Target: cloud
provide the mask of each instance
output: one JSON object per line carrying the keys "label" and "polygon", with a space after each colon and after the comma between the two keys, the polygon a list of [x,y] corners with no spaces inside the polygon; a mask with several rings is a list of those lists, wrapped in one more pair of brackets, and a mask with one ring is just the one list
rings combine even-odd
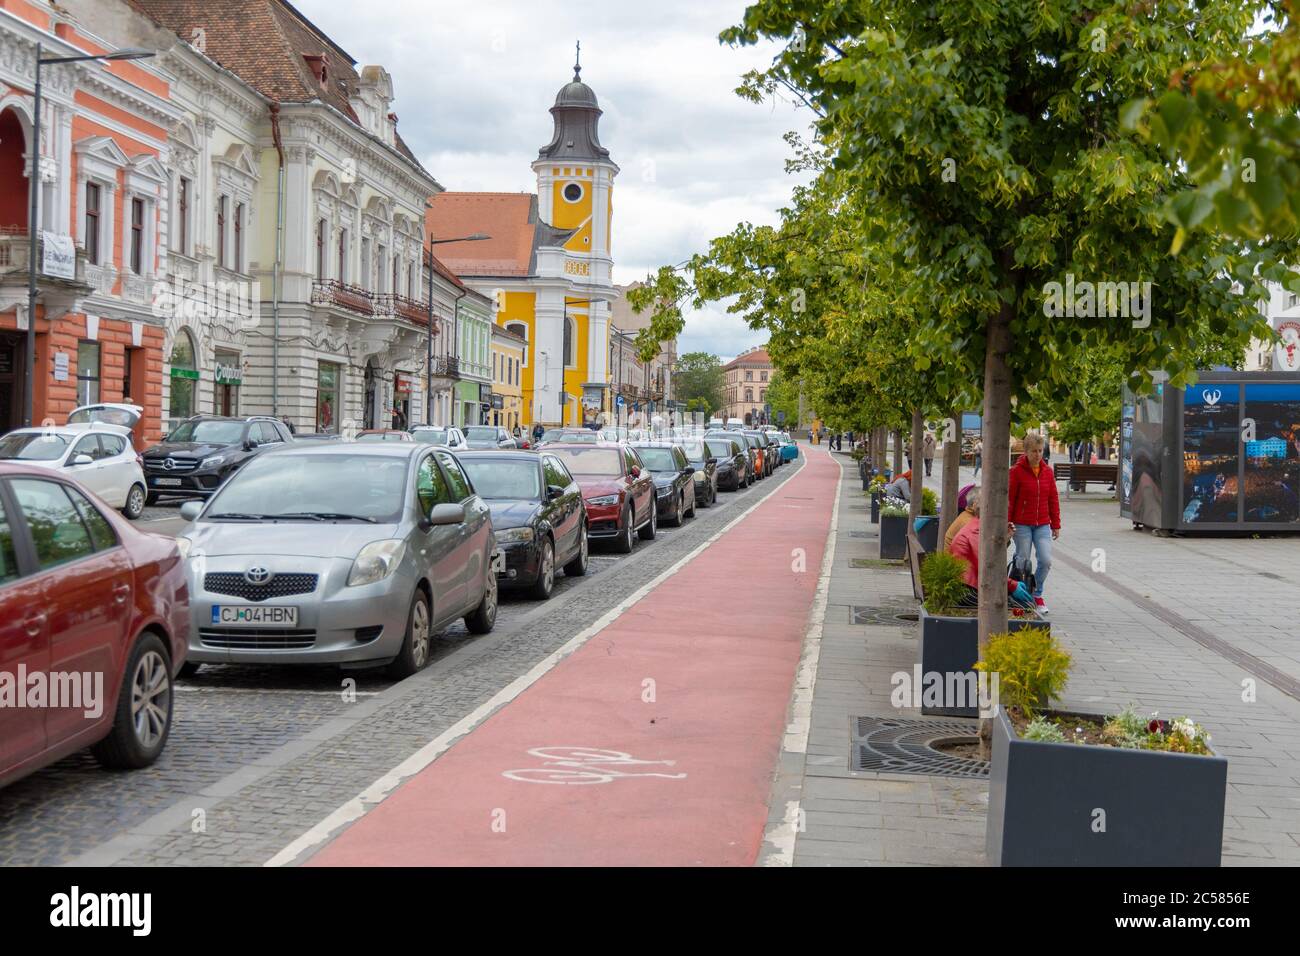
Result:
{"label": "cloud", "polygon": [[[582,40],[582,78],[595,90],[603,110],[599,136],[621,169],[614,191],[614,281],[629,282],[705,249],[710,238],[730,232],[738,222],[775,223],[797,180],[783,172],[787,149],[781,137],[788,129],[805,129],[811,116],[784,103],[755,106],[733,94],[743,72],[771,63],[773,44],[733,49],[717,42],[718,31],[741,21],[745,4],[720,0],[665,0],[653,6],[619,3],[600,8],[555,0],[495,0],[478,8],[413,0],[388,0],[382,5],[341,4],[334,0],[298,0],[298,8],[362,64],[381,63],[392,73],[401,134],[433,175],[448,190],[534,191],[531,163],[553,132],[549,110],[560,87],[571,79],[575,39]],[[689,315],[678,349],[734,354],[766,340],[719,306]]]}

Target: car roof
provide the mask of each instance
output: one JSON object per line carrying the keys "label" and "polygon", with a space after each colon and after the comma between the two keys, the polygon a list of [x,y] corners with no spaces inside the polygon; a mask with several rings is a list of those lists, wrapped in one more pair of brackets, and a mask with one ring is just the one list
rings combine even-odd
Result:
{"label": "car roof", "polygon": [[529,450],[481,450],[473,451],[456,452],[456,457],[462,461],[525,461],[535,463],[540,462],[541,455],[546,454],[546,449],[536,452]]}
{"label": "car roof", "polygon": [[113,426],[98,422],[92,423],[56,426],[36,426],[14,429],[6,433],[2,437],[19,434],[51,434],[69,438],[84,436],[88,434],[106,434],[121,438],[130,434],[130,430],[124,430],[119,426]]}
{"label": "car roof", "polygon": [[554,442],[548,443],[545,447],[545,451],[552,451],[556,449],[567,448],[578,448],[582,449],[595,448],[609,448],[620,449],[629,445],[629,443],[598,440],[594,442]]}
{"label": "car roof", "polygon": [[65,472],[52,470],[48,467],[42,467],[35,465],[31,465],[15,460],[0,460],[0,476],[29,476],[46,478],[57,477],[67,478],[71,477]]}
{"label": "car roof", "polygon": [[359,456],[411,457],[431,450],[427,445],[413,442],[379,443],[331,442],[312,442],[301,445],[293,443],[275,451],[276,458],[286,455],[292,456],[299,455]]}

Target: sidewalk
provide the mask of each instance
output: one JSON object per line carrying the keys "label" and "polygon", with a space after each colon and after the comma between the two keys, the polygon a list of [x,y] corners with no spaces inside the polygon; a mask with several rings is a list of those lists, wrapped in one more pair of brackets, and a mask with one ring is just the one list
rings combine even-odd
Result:
{"label": "sidewalk", "polygon": [[[1047,588],[1053,629],[1075,661],[1063,707],[1111,713],[1130,703],[1168,717],[1187,715],[1208,727],[1218,751],[1230,758],[1223,864],[1300,864],[1300,705],[1292,679],[1300,675],[1294,608],[1289,597],[1300,584],[1300,538],[1180,539],[1134,533],[1114,501],[1093,494],[1062,503],[1064,528]],[[854,465],[847,455],[832,456],[844,467],[821,633],[815,625],[804,658],[816,661],[806,747],[787,735],[760,862],[770,865],[984,865],[985,780],[851,771],[851,716],[918,717],[918,711],[890,706],[891,675],[916,664],[917,625],[853,624],[852,607],[898,610],[915,607],[907,569],[852,567],[853,561],[878,555],[878,525],[872,525]],[[1244,701],[1243,680],[1253,682],[1257,698]],[[928,485],[938,489],[942,472],[938,460]],[[1101,555],[1105,571],[1092,570]]]}

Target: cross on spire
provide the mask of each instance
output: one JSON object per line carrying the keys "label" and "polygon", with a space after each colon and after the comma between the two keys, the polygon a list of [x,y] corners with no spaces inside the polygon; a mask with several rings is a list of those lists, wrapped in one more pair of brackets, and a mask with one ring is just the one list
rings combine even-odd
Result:
{"label": "cross on spire", "polygon": [[575,62],[574,69],[575,71],[574,78],[575,83],[580,81],[580,72],[581,68],[580,63],[580,39],[576,44]]}

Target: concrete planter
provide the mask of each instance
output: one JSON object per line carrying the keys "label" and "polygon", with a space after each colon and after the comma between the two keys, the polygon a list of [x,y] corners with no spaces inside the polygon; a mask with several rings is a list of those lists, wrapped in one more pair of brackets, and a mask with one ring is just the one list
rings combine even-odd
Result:
{"label": "concrete planter", "polygon": [[881,560],[900,560],[906,558],[906,543],[908,523],[907,515],[899,516],[880,515],[880,541],[879,556]]}
{"label": "concrete planter", "polygon": [[920,544],[926,553],[935,553],[938,549],[938,537],[939,523],[936,517],[935,519],[925,523],[921,530],[917,532],[917,537]]}
{"label": "concrete planter", "polygon": [[1227,771],[1227,758],[1097,746],[1027,741],[1018,737],[1007,715],[1001,711],[993,720],[992,757],[985,851],[991,866],[1220,866]]}
{"label": "concrete planter", "polygon": [[[922,714],[967,717],[979,717],[978,705],[967,700],[961,700],[954,692],[957,688],[949,685],[948,674],[964,675],[973,671],[978,658],[978,621],[973,612],[970,616],[949,616],[931,614],[922,604],[919,614],[921,632],[918,649],[919,661],[922,675],[933,672],[944,675],[944,692],[939,706],[927,706],[923,703],[921,709]],[[1049,628],[1049,623],[1041,618],[1025,616],[1018,618],[1008,617],[1008,631],[1014,631],[1027,627]]]}
{"label": "concrete planter", "polygon": [[880,499],[881,497],[879,492],[873,492],[870,497],[871,499],[871,523],[878,524],[880,520]]}

